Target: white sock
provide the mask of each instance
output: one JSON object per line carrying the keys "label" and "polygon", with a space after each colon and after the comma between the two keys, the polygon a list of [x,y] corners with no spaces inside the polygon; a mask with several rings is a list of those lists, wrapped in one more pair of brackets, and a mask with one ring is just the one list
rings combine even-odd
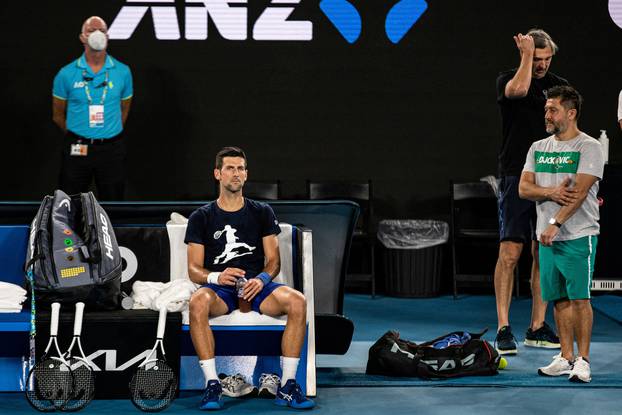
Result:
{"label": "white sock", "polygon": [[283,357],[282,364],[282,370],[281,387],[283,387],[287,381],[287,380],[296,378],[296,374],[300,358],[287,357]]}
{"label": "white sock", "polygon": [[205,377],[205,385],[206,387],[209,380],[218,380],[218,376],[216,370],[215,362],[215,358],[204,360],[200,360],[199,363]]}

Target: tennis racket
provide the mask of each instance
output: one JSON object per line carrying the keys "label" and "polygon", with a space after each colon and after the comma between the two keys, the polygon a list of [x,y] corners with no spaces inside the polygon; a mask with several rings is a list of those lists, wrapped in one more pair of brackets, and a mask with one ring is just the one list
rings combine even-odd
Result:
{"label": "tennis racket", "polygon": [[[81,333],[83,317],[83,313],[85,305],[82,301],[75,304],[75,312],[73,338],[71,343],[64,357],[68,362],[74,377],[74,386],[73,393],[61,409],[64,411],[77,411],[83,408],[89,404],[93,398],[95,393],[95,376],[90,363],[86,357],[81,344]],[[73,355],[73,346],[77,346],[80,356]]]}
{"label": "tennis racket", "polygon": [[[177,378],[171,367],[167,364],[163,344],[163,339],[166,322],[167,309],[164,305],[159,312],[156,342],[151,351],[142,363],[140,363],[132,377],[129,387],[130,391],[130,397],[133,404],[139,409],[146,412],[157,412],[165,409],[170,406],[175,396],[177,389]],[[158,358],[158,346],[161,352],[161,359]]]}
{"label": "tennis racket", "polygon": [[[49,412],[62,408],[72,395],[74,386],[74,377],[67,361],[63,358],[58,345],[57,339],[60,305],[59,303],[53,303],[51,307],[50,338],[46,348],[38,363],[37,363],[30,369],[27,381],[25,387],[25,392],[27,400],[35,409],[45,412]],[[52,343],[57,354],[56,356],[51,355],[50,351]]]}

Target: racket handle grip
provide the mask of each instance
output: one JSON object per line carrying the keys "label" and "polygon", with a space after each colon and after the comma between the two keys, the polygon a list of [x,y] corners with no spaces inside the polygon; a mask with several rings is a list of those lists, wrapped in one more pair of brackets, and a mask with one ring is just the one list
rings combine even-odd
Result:
{"label": "racket handle grip", "polygon": [[56,302],[51,305],[51,313],[50,332],[50,336],[57,336],[58,330],[59,316],[61,304],[57,302]]}
{"label": "racket handle grip", "polygon": [[157,339],[162,339],[164,335],[166,323],[167,310],[166,306],[162,306],[159,311],[159,315],[157,331]]}
{"label": "racket handle grip", "polygon": [[74,328],[73,335],[75,336],[79,336],[81,335],[81,331],[83,318],[83,314],[85,306],[86,305],[82,302],[78,302],[75,306],[75,311]]}

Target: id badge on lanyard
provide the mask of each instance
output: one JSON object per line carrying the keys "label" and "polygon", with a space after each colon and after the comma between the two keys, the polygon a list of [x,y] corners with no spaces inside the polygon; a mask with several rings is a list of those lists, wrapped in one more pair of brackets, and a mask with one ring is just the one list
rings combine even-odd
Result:
{"label": "id badge on lanyard", "polygon": [[104,127],[104,105],[89,105],[89,128],[99,128]]}
{"label": "id badge on lanyard", "polygon": [[[106,71],[104,83],[102,85],[104,89],[103,90],[100,102],[99,104],[93,104],[92,96],[91,96],[89,87],[88,82],[85,82],[84,90],[88,101],[89,117],[89,128],[100,128],[104,127],[105,120],[104,105],[107,93],[109,76],[107,71]],[[86,79],[86,71],[83,71],[83,78]]]}

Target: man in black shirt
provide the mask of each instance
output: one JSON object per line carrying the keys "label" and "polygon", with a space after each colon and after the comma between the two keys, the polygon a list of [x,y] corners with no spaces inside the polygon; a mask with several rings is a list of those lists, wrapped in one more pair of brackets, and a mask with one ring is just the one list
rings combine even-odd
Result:
{"label": "man in black shirt", "polygon": [[296,382],[295,377],[305,336],[306,318],[306,300],[303,294],[285,285],[272,282],[280,270],[280,258],[277,235],[281,231],[270,205],[243,198],[242,189],[247,177],[246,156],[241,149],[234,147],[225,147],[217,154],[214,176],[219,182],[220,191],[218,199],[196,210],[189,218],[185,241],[188,245],[188,260],[189,276],[192,281],[202,285],[190,299],[190,332],[200,365],[206,379],[206,389],[201,405],[202,410],[217,410],[222,408],[222,388],[215,368],[215,340],[209,325],[209,318],[228,314],[239,307],[241,311],[254,311],[271,316],[287,315],[287,322],[281,345],[283,357],[281,383],[276,391],[275,404],[300,409],[308,409],[314,407],[314,402],[306,397]]}
{"label": "man in black shirt", "polygon": [[519,68],[510,71],[502,72],[498,77],[496,82],[498,102],[501,114],[503,139],[499,157],[499,173],[501,180],[499,188],[500,249],[494,279],[498,321],[496,344],[500,354],[517,354],[517,347],[509,322],[509,311],[512,293],[514,273],[524,245],[530,243],[533,260],[531,275],[531,287],[533,300],[531,322],[525,337],[525,345],[536,347],[559,348],[559,339],[545,321],[547,304],[541,298],[537,242],[535,238],[535,227],[536,215],[534,202],[520,199],[518,193],[518,184],[528,150],[533,142],[548,136],[545,129],[544,120],[545,90],[557,85],[569,85],[566,80],[548,71],[553,56],[557,50],[557,46],[546,32],[538,29],[532,29],[525,35],[519,33],[514,39],[521,58]]}

